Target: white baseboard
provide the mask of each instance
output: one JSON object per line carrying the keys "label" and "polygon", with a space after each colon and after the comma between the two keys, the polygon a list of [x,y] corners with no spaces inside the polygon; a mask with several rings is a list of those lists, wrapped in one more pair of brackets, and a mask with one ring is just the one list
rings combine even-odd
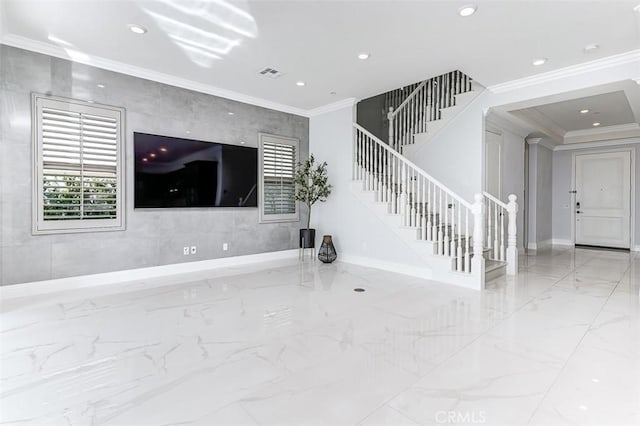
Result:
{"label": "white baseboard", "polygon": [[0,287],[0,300],[53,293],[63,291],[88,288],[100,286],[161,277],[205,271],[226,267],[240,266],[250,264],[277,260],[297,258],[299,249],[288,250],[206,260],[119,271],[71,277],[33,282],[14,284]]}
{"label": "white baseboard", "polygon": [[527,248],[530,250],[541,250],[547,248],[549,248],[552,244],[553,240],[549,239],[550,240],[546,240],[539,242],[529,242]]}
{"label": "white baseboard", "polygon": [[574,246],[574,244],[571,240],[563,239],[552,239],[551,241],[552,245],[567,246]]}
{"label": "white baseboard", "polygon": [[633,246],[631,249],[631,251],[636,252],[640,252],[640,245],[635,245],[637,246]]}
{"label": "white baseboard", "polygon": [[382,261],[378,259],[369,258],[355,255],[343,254],[339,254],[339,261],[352,264],[363,266],[370,268],[379,269],[391,272],[427,279],[432,279],[432,271],[428,268],[421,268],[421,267]]}

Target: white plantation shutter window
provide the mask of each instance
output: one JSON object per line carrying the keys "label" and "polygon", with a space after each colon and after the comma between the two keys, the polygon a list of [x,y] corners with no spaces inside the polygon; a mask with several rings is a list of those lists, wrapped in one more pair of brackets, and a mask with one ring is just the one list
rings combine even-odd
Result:
{"label": "white plantation shutter window", "polygon": [[298,139],[264,134],[260,134],[260,160],[262,181],[261,190],[260,215],[261,222],[298,221],[297,204],[295,200],[295,190],[294,177],[298,156]]}
{"label": "white plantation shutter window", "polygon": [[34,95],[34,144],[35,148],[34,187],[34,233],[79,232],[102,230],[116,230],[124,228],[123,207],[123,188],[121,181],[123,158],[122,142],[124,111],[120,108],[100,106],[78,101]]}

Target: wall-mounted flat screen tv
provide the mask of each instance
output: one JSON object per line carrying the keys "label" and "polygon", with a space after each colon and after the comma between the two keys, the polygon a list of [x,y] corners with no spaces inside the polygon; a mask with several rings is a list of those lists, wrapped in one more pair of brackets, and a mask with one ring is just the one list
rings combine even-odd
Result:
{"label": "wall-mounted flat screen tv", "polygon": [[134,133],[135,173],[134,203],[136,208],[214,207],[257,207],[257,169],[258,153],[256,148],[140,133]]}

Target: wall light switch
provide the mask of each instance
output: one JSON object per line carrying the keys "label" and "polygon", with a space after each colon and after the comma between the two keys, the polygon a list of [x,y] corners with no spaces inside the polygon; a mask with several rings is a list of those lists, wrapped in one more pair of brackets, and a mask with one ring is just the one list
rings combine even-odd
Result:
{"label": "wall light switch", "polygon": [[190,254],[196,254],[197,250],[197,247],[195,246],[191,246],[190,250]]}
{"label": "wall light switch", "polygon": [[183,247],[183,255],[189,255],[189,247]]}
{"label": "wall light switch", "polygon": [[223,243],[222,249],[224,250],[222,251],[227,251],[228,249],[228,243]]}

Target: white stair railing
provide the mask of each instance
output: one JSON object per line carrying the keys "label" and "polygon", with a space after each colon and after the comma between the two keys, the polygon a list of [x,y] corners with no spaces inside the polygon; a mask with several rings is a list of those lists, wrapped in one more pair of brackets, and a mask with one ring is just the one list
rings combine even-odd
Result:
{"label": "white stair railing", "polygon": [[378,201],[388,204],[390,213],[399,214],[403,226],[417,229],[416,238],[434,242],[434,254],[451,257],[453,261],[452,266],[454,271],[477,275],[484,279],[483,241],[484,207],[484,197],[480,194],[476,194],[476,202],[472,205],[408,160],[398,152],[359,125],[354,123],[353,179],[363,181],[364,190],[375,192]]}
{"label": "white stair railing", "polygon": [[509,195],[509,203],[504,203],[497,198],[484,191],[483,195],[485,199],[484,207],[486,246],[489,250],[489,259],[507,262],[507,274],[516,276],[518,269],[517,234],[517,196],[513,194]]}
{"label": "white stair railing", "polygon": [[397,108],[390,106],[387,116],[389,125],[388,129],[389,135],[388,141],[390,146],[401,153],[403,147],[413,143],[413,138],[416,133],[423,133],[427,131],[427,123],[441,118],[441,109],[455,105],[455,95],[468,92],[472,89],[471,79],[460,71],[454,71],[449,73],[424,81],[417,86]]}

